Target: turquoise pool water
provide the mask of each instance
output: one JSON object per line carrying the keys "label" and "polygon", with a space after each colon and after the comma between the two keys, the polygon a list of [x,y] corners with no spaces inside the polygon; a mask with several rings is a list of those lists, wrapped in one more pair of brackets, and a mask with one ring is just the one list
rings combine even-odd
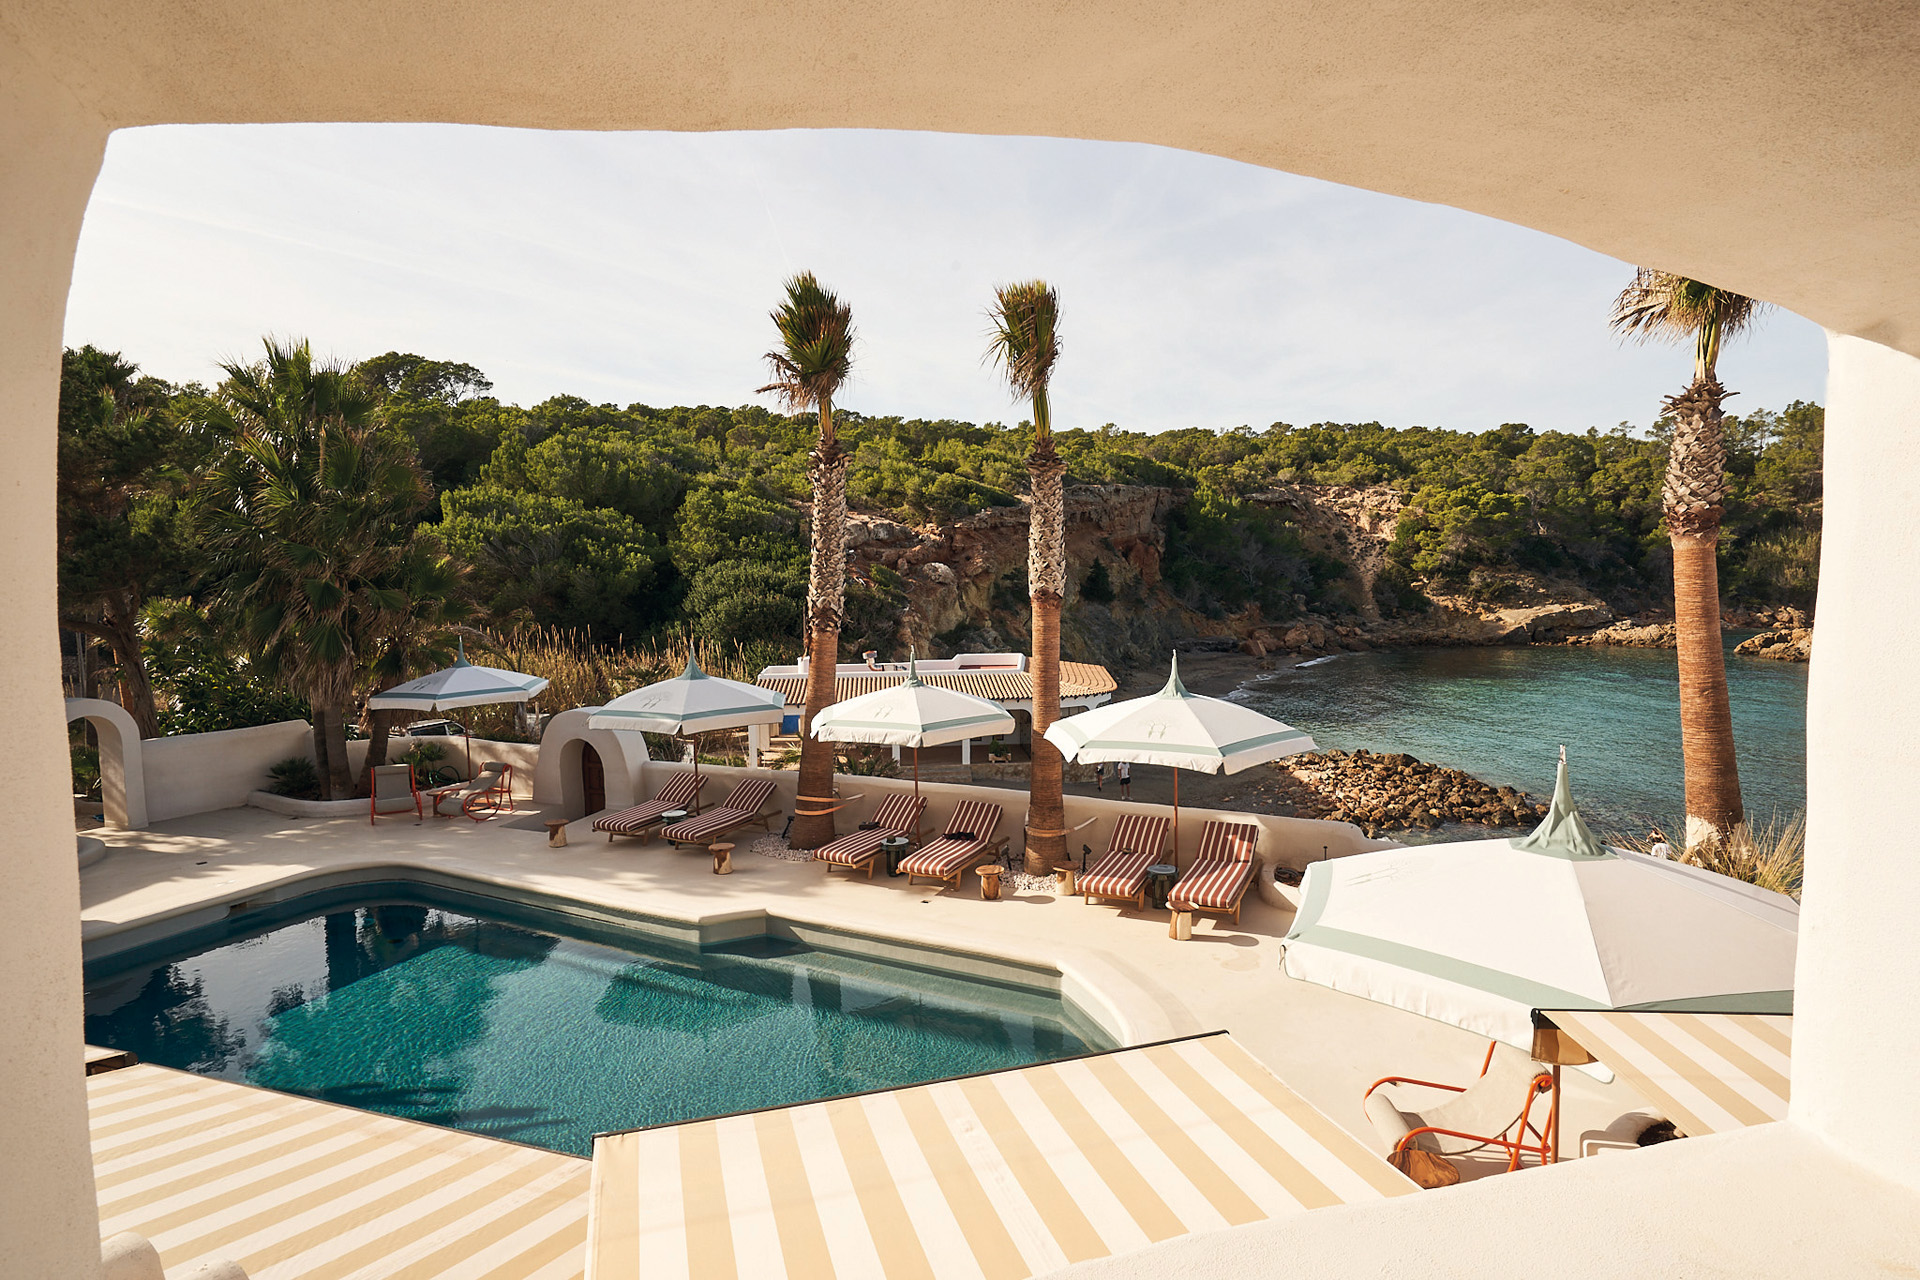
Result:
{"label": "turquoise pool water", "polygon": [[[1544,647],[1410,649],[1347,656],[1308,667],[1287,669],[1249,681],[1234,695],[1255,708],[1312,733],[1323,746],[1410,754],[1465,771],[1496,785],[1514,785],[1544,799],[1551,794],[1558,745],[1567,745],[1576,797],[1591,820],[1624,827],[1673,822],[1684,811],[1675,654],[1664,650]],[[1727,671],[1741,781],[1748,813],[1758,820],[1804,810],[1807,665],[1728,655]],[[1728,635],[1729,648],[1747,632]]]}
{"label": "turquoise pool water", "polygon": [[767,938],[701,951],[600,936],[563,936],[568,922],[444,891],[384,886],[355,905],[282,909],[270,923],[242,921],[182,942],[178,953],[89,967],[86,1030],[88,1042],[132,1051],[146,1061],[583,1155],[597,1132],[715,1115],[1042,1061],[1105,1046],[1063,1001],[1035,991],[935,975]]}

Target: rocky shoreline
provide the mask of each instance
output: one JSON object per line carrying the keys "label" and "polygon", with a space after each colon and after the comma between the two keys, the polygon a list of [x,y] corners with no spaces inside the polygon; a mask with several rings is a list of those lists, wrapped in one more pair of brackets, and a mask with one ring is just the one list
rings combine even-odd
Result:
{"label": "rocky shoreline", "polygon": [[1424,762],[1404,753],[1380,754],[1361,749],[1352,751],[1331,750],[1289,758],[1275,765],[1320,799],[1321,812],[1310,813],[1302,806],[1299,816],[1354,823],[1372,836],[1385,831],[1435,828],[1449,823],[1512,829],[1532,824],[1546,815],[1548,806],[1511,787],[1494,787],[1460,770]]}

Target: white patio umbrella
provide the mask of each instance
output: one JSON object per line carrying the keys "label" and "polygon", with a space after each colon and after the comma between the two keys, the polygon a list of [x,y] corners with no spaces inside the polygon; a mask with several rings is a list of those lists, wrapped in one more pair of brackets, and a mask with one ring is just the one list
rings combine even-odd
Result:
{"label": "white patio umbrella", "polygon": [[1317,749],[1310,735],[1237,703],[1190,693],[1179,680],[1175,653],[1166,686],[1156,694],[1109,705],[1056,721],[1044,735],[1069,760],[1085,763],[1120,762],[1168,766],[1174,769],[1174,857],[1178,858],[1179,770],[1232,774],[1261,763]]}
{"label": "white patio umbrella", "polygon": [[[467,663],[464,653],[464,638],[459,639],[459,658],[453,666],[419,677],[368,697],[369,710],[446,711],[475,706],[528,702],[549,687],[547,678]],[[463,727],[467,756],[468,774],[472,774],[470,733]]]}
{"label": "white patio umbrella", "polygon": [[785,702],[781,693],[757,685],[710,676],[700,669],[690,649],[684,673],[621,695],[591,714],[589,728],[631,732],[652,732],[693,739],[694,776],[698,776],[698,738],[705,732],[782,722]]}
{"label": "white patio umbrella", "polygon": [[1563,753],[1550,814],[1528,838],[1469,841],[1383,850],[1314,863],[1306,870],[1297,922],[1282,945],[1286,974],[1431,1017],[1530,1050],[1534,1009],[1790,1013],[1799,908],[1791,898],[1667,859],[1605,848],[1589,834],[1573,806]]}
{"label": "white patio umbrella", "polygon": [[832,705],[813,718],[812,735],[822,740],[913,747],[915,794],[919,791],[918,758],[920,747],[940,745],[990,734],[1012,732],[1015,723],[1011,714],[994,702],[940,686],[927,686],[918,677],[916,664],[910,656],[907,677],[902,683]]}

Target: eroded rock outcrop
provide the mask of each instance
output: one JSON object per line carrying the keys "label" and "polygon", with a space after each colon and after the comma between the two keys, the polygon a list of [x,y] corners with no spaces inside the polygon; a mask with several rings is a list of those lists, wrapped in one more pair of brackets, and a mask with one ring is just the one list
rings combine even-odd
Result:
{"label": "eroded rock outcrop", "polygon": [[1289,758],[1277,765],[1320,797],[1324,812],[1304,815],[1356,823],[1369,833],[1463,823],[1510,829],[1532,824],[1547,813],[1547,807],[1512,787],[1494,787],[1462,771],[1418,760],[1407,754],[1377,754],[1363,749],[1350,752],[1331,750]]}

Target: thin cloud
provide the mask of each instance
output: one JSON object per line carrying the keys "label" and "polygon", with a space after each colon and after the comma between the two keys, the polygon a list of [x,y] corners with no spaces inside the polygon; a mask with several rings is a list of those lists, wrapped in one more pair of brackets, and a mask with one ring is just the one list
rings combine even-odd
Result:
{"label": "thin cloud", "polygon": [[[792,270],[812,268],[853,302],[864,343],[847,403],[865,412],[1008,421],[1019,416],[980,359],[989,291],[1000,282],[1043,275],[1062,291],[1065,350],[1054,388],[1060,425],[1174,428],[1352,419],[1479,429],[1509,420],[1568,430],[1650,420],[1690,371],[1684,350],[1619,346],[1604,329],[1605,308],[1631,268],[1550,236],[1464,213],[1190,153],[1132,144],[857,131],[738,134],[579,134],[441,126],[168,126],[115,133],[80,242],[66,340],[113,348],[165,378],[211,380],[219,356],[255,350],[261,333],[297,333],[349,358],[398,349],[477,364],[506,400],[529,404],[563,392],[611,403],[748,403],[761,380],[769,308]],[[1782,312],[1722,357],[1723,377],[1748,408],[1823,397],[1825,348],[1817,326]]]}

